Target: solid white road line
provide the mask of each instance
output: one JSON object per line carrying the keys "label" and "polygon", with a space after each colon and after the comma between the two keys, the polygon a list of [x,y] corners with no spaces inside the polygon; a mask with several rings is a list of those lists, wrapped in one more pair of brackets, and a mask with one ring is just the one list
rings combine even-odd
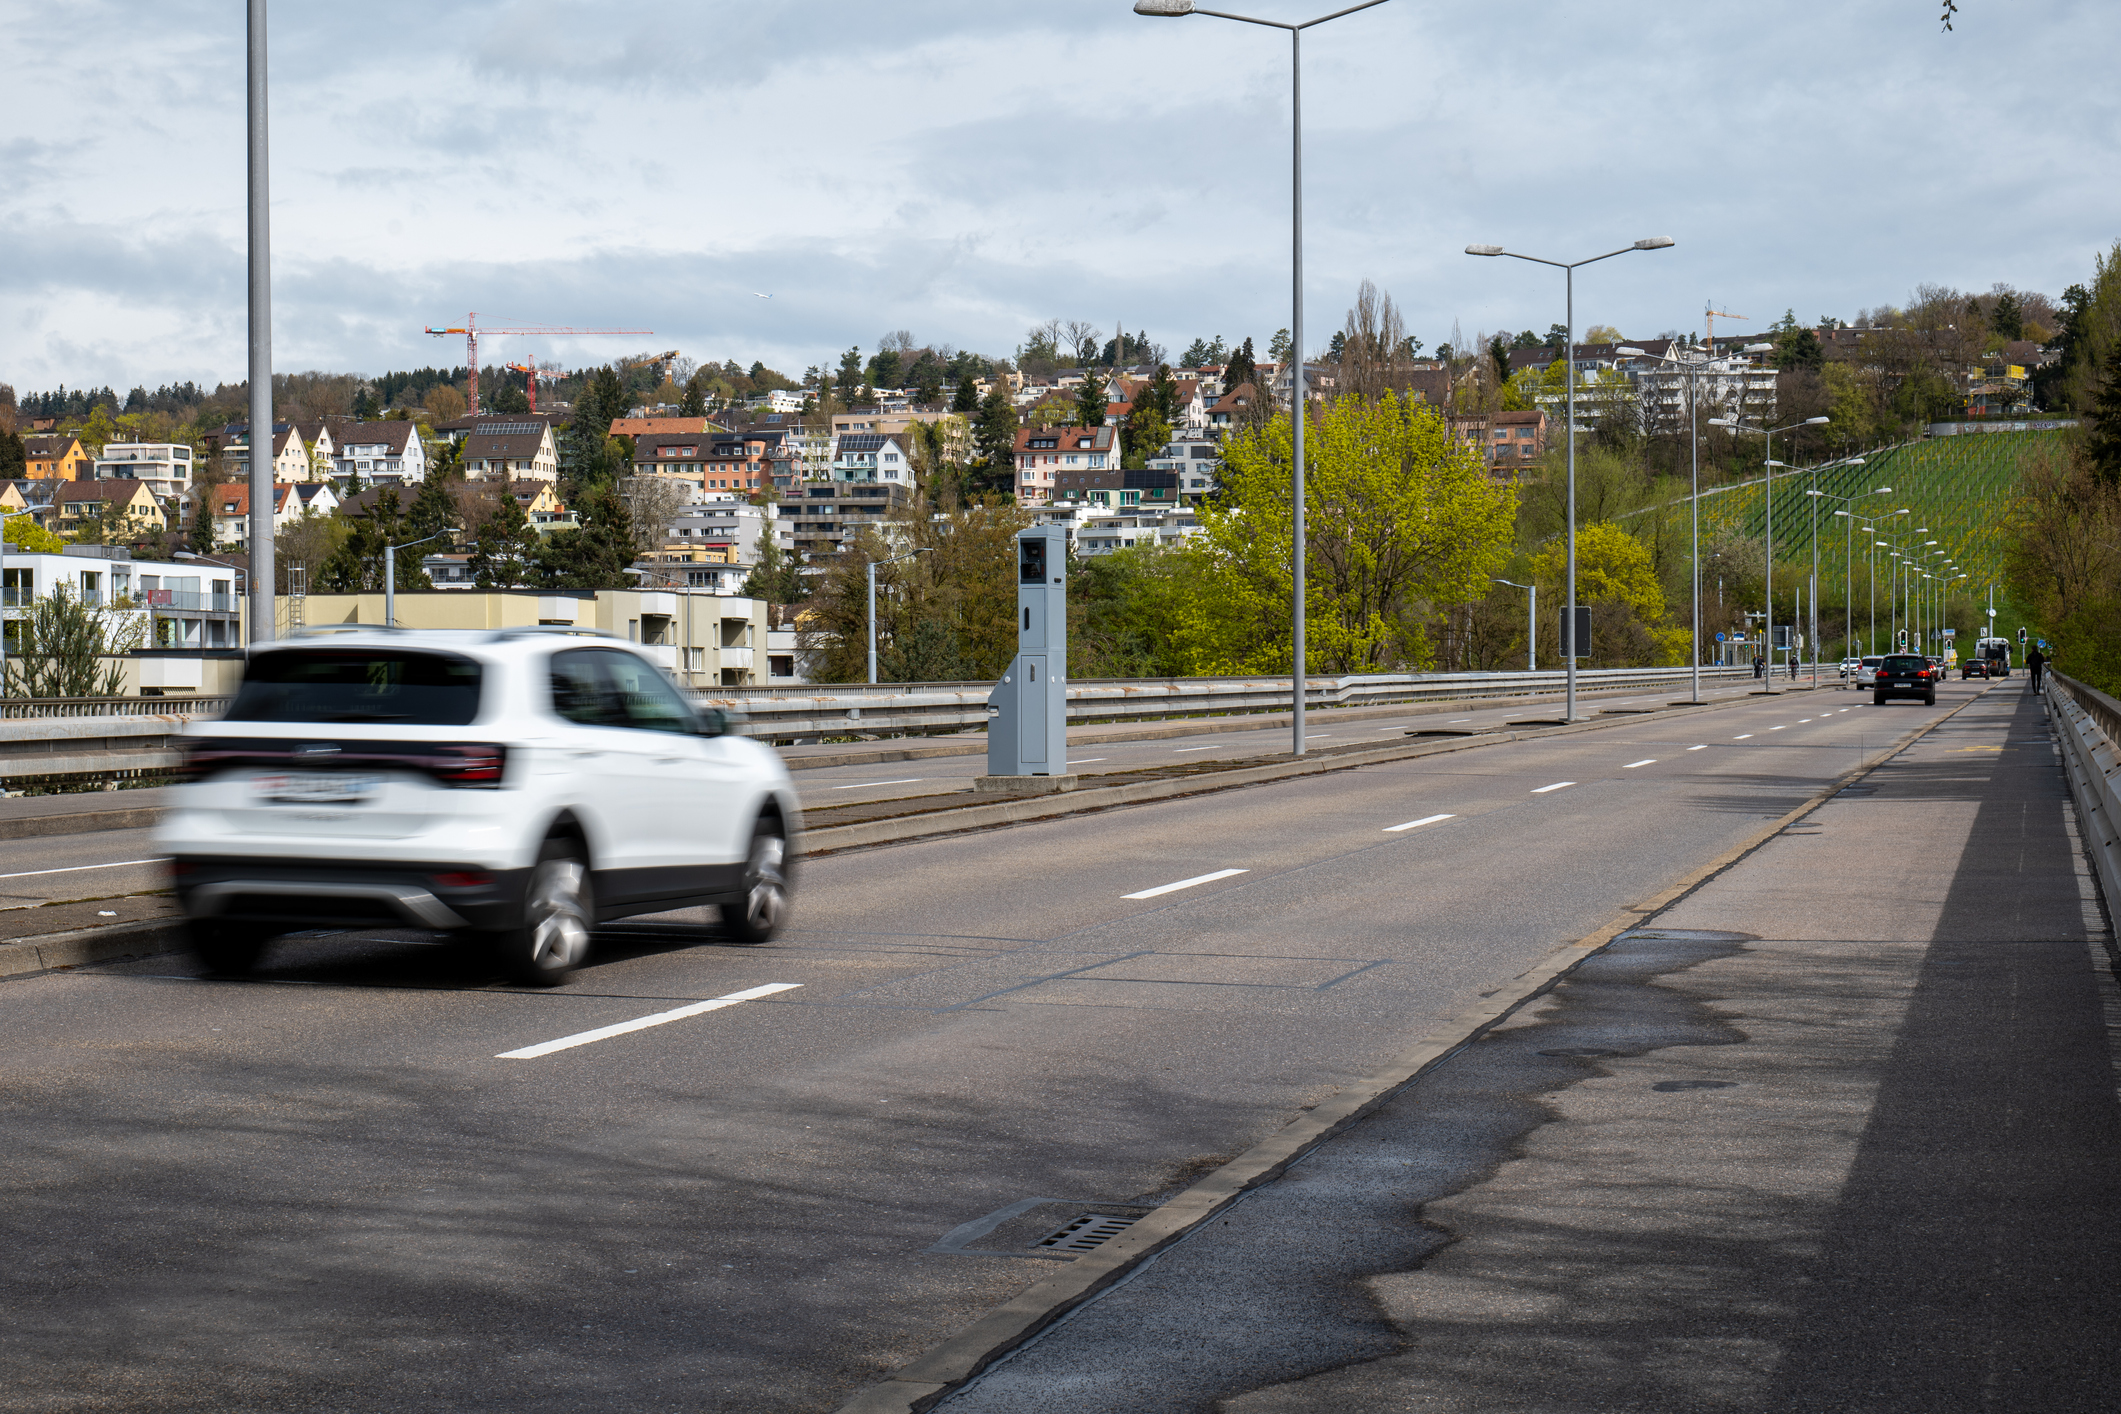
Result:
{"label": "solid white road line", "polygon": [[1691,751],[1696,751],[1706,749],[1706,744],[1691,746],[1686,750]]}
{"label": "solid white road line", "polygon": [[1391,827],[1385,827],[1385,832],[1401,832],[1457,817],[1451,814],[1438,814]]}
{"label": "solid white road line", "polygon": [[1087,764],[1102,761],[1109,758],[1071,758],[1066,764]]}
{"label": "solid white road line", "polygon": [[1530,792],[1535,794],[1546,793],[1574,785],[1575,782],[1564,781],[1537,788]]}
{"label": "solid white road line", "polygon": [[1650,764],[1654,764],[1656,758],[1648,758],[1626,765],[1621,769],[1633,769]]}
{"label": "solid white road line", "polygon": [[926,778],[902,778],[904,779],[859,783],[829,787],[833,789],[855,789],[907,783],[916,783]]}
{"label": "solid white road line", "polygon": [[1152,898],[1172,892],[1238,875],[1250,871],[1232,868],[1219,871],[1122,896],[1126,899],[1141,900]]}
{"label": "solid white road line", "polygon": [[97,869],[162,863],[167,861],[161,858],[154,858],[93,865],[79,866],[0,874],[0,879],[9,879]]}
{"label": "solid white road line", "polygon": [[777,983],[751,988],[721,997],[579,1033],[497,1055],[497,1059],[534,1059],[560,1051],[698,1015],[778,993],[799,988],[802,984]]}

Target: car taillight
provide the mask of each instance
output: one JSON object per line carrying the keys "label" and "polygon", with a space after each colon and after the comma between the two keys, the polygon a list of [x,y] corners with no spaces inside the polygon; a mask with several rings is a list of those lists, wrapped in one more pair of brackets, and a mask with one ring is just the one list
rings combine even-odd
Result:
{"label": "car taillight", "polygon": [[499,788],[505,769],[506,748],[498,744],[459,744],[434,747],[431,770],[436,779],[451,787]]}

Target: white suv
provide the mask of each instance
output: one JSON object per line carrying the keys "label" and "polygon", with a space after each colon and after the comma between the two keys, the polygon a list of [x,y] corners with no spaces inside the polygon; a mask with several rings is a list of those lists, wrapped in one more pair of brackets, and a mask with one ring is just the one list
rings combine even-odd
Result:
{"label": "white suv", "polygon": [[414,632],[375,628],[307,636],[254,648],[230,711],[186,731],[184,778],[158,831],[198,957],[217,971],[246,971],[278,933],[315,926],[407,926],[456,931],[487,943],[512,977],[535,984],[557,983],[584,960],[597,922],[714,904],[726,932],[745,942],[765,942],[781,923],[791,889],[800,819],[797,797],[780,757],[763,744],[730,734],[720,713],[695,709],[653,661],[623,641],[573,630]]}

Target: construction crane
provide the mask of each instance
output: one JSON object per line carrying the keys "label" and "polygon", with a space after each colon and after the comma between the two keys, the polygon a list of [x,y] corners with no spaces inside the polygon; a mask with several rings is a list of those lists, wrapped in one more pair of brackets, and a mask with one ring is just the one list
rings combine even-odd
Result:
{"label": "construction crane", "polygon": [[467,337],[466,367],[470,408],[473,415],[477,415],[478,405],[477,394],[478,372],[477,347],[480,334],[496,335],[551,336],[651,336],[653,331],[630,329],[585,329],[556,326],[529,326],[513,328],[480,328],[476,324],[476,312],[468,313],[466,326],[443,328],[428,327],[423,331],[435,337],[461,333]]}
{"label": "construction crane", "polygon": [[538,378],[558,379],[561,375],[557,372],[538,369],[533,365],[505,363],[504,367],[512,371],[520,372],[526,376],[526,391],[530,412],[534,414],[537,410],[537,390],[536,386]]}
{"label": "construction crane", "polygon": [[1712,300],[1706,307],[1705,311],[1708,351],[1711,358],[1715,357],[1713,322],[1716,317],[1744,320],[1750,317],[1727,312],[1714,310]]}

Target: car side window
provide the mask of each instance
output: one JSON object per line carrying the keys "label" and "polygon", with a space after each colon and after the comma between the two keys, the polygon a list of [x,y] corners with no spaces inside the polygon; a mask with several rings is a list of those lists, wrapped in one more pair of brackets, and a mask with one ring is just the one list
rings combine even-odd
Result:
{"label": "car side window", "polygon": [[610,656],[598,650],[578,649],[557,653],[551,661],[551,684],[553,708],[562,719],[584,725],[627,726],[624,709],[604,669],[603,658]]}
{"label": "car side window", "polygon": [[623,716],[620,724],[639,729],[691,734],[696,731],[696,717],[691,707],[656,667],[630,654],[609,650],[598,650],[605,669],[614,685]]}

